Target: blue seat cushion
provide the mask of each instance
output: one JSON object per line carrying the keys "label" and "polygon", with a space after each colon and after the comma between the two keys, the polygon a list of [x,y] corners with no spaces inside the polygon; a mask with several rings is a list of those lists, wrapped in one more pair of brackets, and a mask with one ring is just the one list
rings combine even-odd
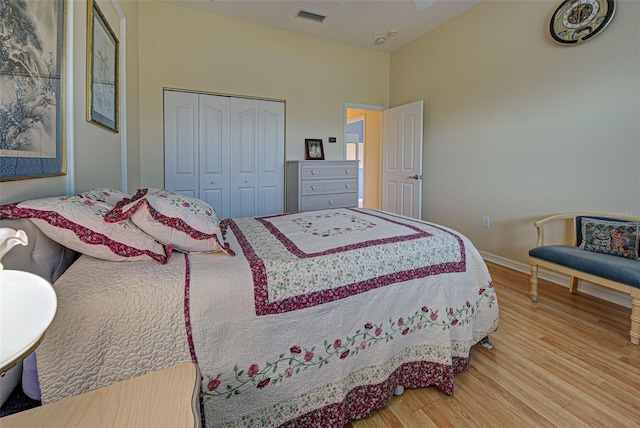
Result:
{"label": "blue seat cushion", "polygon": [[550,262],[607,279],[635,287],[640,289],[640,260],[626,258],[605,254],[586,251],[574,246],[556,245],[548,245],[535,248],[529,251],[529,256]]}

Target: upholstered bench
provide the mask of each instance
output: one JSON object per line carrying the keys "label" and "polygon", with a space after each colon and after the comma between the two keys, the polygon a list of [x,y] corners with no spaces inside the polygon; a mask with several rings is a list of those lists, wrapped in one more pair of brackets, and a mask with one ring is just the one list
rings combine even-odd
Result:
{"label": "upholstered bench", "polygon": [[[640,345],[640,266],[638,242],[640,234],[638,226],[640,219],[631,217],[581,213],[569,213],[550,216],[533,223],[538,232],[536,248],[529,251],[529,257],[531,269],[531,297],[533,301],[538,301],[538,268],[540,267],[571,276],[570,291],[576,293],[579,279],[629,294],[632,298],[632,305],[630,339],[633,344]],[[571,245],[544,245],[544,226],[554,222],[571,220]]]}

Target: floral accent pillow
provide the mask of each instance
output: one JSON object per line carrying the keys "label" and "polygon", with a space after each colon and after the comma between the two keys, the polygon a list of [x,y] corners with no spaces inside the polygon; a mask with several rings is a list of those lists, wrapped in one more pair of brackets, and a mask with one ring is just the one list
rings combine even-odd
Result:
{"label": "floral accent pillow", "polygon": [[177,250],[185,252],[213,252],[222,251],[230,255],[235,255],[225,242],[215,210],[205,202],[199,199],[178,194],[165,189],[139,189],[132,198],[120,201],[105,217],[106,222],[115,222],[129,219],[141,229],[159,241],[170,245]]}
{"label": "floral accent pillow", "polygon": [[601,220],[590,218],[581,218],[582,235],[583,239],[579,247],[585,250],[629,258],[634,259],[638,259],[639,241],[639,228],[640,224],[635,222],[611,221]]}
{"label": "floral accent pillow", "polygon": [[171,246],[161,244],[150,237],[128,220],[112,223],[105,223],[104,215],[112,209],[116,201],[130,197],[128,194],[107,188],[98,188],[90,191],[69,196],[42,198],[0,206],[0,216],[8,218],[26,218],[31,220],[45,235],[68,248],[96,258],[113,261],[128,261],[151,260],[164,264],[170,259]]}

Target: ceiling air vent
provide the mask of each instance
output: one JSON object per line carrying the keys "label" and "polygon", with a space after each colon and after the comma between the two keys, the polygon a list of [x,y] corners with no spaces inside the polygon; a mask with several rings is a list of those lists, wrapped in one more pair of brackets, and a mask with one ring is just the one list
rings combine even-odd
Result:
{"label": "ceiling air vent", "polygon": [[315,13],[301,9],[300,9],[297,14],[296,16],[300,18],[308,19],[317,22],[322,23],[326,16]]}

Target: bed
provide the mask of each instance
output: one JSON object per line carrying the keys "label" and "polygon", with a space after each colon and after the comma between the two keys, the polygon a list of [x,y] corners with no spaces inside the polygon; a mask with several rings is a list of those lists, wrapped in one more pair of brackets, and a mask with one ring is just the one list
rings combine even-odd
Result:
{"label": "bed", "polygon": [[[0,216],[28,218],[39,226],[46,223],[83,237],[88,243],[121,253],[113,261],[76,246],[83,254],[53,283],[58,299],[58,313],[36,353],[42,401],[47,403],[187,361],[198,363],[202,376],[201,410],[206,426],[341,426],[385,405],[398,386],[413,388],[435,386],[452,395],[454,376],[470,366],[469,349],[498,328],[498,304],[488,270],[477,250],[466,237],[446,227],[377,210],[352,208],[292,213],[255,218],[215,219],[215,229],[194,229],[188,213],[170,216],[151,201],[152,192],[146,189],[132,197],[109,191],[113,198],[88,199],[105,207],[96,210],[102,222],[134,222],[132,211],[144,213],[147,221],[172,232],[170,239],[137,218],[135,227],[164,240],[157,249],[122,249],[86,226],[70,220],[68,214],[23,203],[0,206]],[[210,209],[200,200],[175,203],[172,209],[199,208]],[[209,245],[207,252],[188,250],[190,243]],[[67,246],[77,244],[58,238]]]}

